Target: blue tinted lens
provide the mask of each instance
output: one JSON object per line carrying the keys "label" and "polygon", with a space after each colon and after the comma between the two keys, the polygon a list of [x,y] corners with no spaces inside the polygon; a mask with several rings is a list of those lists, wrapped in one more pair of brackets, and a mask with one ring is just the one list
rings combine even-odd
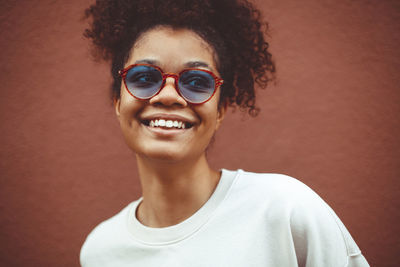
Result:
{"label": "blue tinted lens", "polygon": [[139,65],[132,68],[127,72],[125,77],[126,85],[129,91],[135,96],[139,98],[146,99],[151,97],[155,95],[159,90],[161,86],[162,82],[162,75],[159,70],[150,66]]}
{"label": "blue tinted lens", "polygon": [[178,83],[180,92],[183,97],[188,101],[192,103],[200,103],[204,102],[210,98],[213,94],[215,89],[215,81],[212,75],[204,71],[198,70],[187,70],[181,74]]}

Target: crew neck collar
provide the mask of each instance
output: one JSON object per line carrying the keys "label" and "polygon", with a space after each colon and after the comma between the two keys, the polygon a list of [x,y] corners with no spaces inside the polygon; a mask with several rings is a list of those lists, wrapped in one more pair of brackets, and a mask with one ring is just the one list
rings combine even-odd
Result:
{"label": "crew neck collar", "polygon": [[233,171],[221,169],[221,177],[217,186],[213,193],[206,203],[197,211],[191,216],[178,224],[166,227],[158,228],[147,227],[137,220],[136,215],[136,209],[143,199],[141,198],[132,203],[129,209],[127,219],[127,228],[133,238],[142,243],[149,245],[156,245],[160,246],[175,243],[187,238],[200,229],[212,216],[214,212],[223,201],[228,193],[235,179],[243,170]]}

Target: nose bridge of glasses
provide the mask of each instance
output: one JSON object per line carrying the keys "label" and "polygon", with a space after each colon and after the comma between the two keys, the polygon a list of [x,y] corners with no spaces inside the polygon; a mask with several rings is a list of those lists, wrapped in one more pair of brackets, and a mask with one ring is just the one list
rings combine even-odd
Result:
{"label": "nose bridge of glasses", "polygon": [[[175,102],[177,98],[181,99],[182,98],[178,88],[178,83],[179,75],[178,75],[174,73],[163,73],[163,82],[160,89],[157,97],[166,101],[169,100],[174,99]],[[169,82],[167,80],[168,78],[172,78],[173,80]],[[168,87],[170,88],[165,88]]]}
{"label": "nose bridge of glasses", "polygon": [[163,75],[163,79],[165,82],[167,78],[172,78],[175,80],[175,84],[176,83],[179,77],[177,74],[173,73],[164,73]]}
{"label": "nose bridge of glasses", "polygon": [[178,75],[174,73],[163,73],[163,79],[162,88],[159,89],[163,89],[167,84],[167,79],[169,78],[173,78],[173,84],[175,88],[175,90],[179,91],[178,90],[177,86],[178,84],[179,75]]}

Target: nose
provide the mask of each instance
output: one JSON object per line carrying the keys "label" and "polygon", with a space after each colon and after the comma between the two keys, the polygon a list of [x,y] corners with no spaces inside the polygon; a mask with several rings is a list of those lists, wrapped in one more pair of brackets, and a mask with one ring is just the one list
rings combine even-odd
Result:
{"label": "nose", "polygon": [[185,107],[187,104],[186,100],[180,96],[177,90],[174,77],[170,77],[166,78],[165,83],[158,94],[152,97],[149,101],[150,104],[161,104],[166,106],[170,106],[177,105]]}

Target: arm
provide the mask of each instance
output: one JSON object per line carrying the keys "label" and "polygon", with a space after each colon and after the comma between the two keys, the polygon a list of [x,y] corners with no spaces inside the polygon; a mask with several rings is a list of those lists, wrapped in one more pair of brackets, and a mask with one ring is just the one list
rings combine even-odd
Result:
{"label": "arm", "polygon": [[336,267],[340,266],[347,267],[368,267],[368,263],[348,231],[341,221],[332,209],[314,192],[308,187],[295,204],[292,210],[290,220],[292,235],[299,266],[314,267],[322,266],[331,267]]}

